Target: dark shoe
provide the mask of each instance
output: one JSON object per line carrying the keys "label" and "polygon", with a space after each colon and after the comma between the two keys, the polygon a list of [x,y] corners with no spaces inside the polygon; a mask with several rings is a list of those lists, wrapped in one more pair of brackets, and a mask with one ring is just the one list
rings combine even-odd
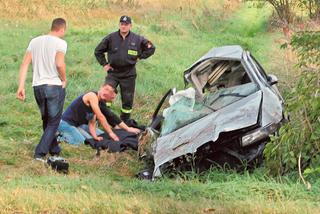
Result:
{"label": "dark shoe", "polygon": [[125,122],[128,121],[130,119],[130,115],[132,114],[128,113],[124,113],[122,112],[120,116],[120,118],[123,122],[127,123]]}
{"label": "dark shoe", "polygon": [[137,128],[141,130],[145,130],[146,128],[147,127],[143,125],[139,125],[134,119],[129,119],[125,121],[125,122],[127,126]]}

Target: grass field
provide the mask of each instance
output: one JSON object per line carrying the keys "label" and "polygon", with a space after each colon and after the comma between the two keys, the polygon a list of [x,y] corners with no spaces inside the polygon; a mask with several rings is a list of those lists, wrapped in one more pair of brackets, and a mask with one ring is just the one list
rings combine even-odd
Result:
{"label": "grass field", "polygon": [[[61,1],[17,0],[10,1],[0,0],[0,72],[1,76],[0,91],[0,152],[0,213],[197,213],[320,213],[319,180],[315,180],[310,191],[306,190],[295,175],[278,178],[270,178],[261,168],[252,173],[245,172],[241,174],[231,171],[226,172],[220,169],[213,169],[202,176],[192,173],[179,175],[173,179],[164,178],[155,182],[138,181],[134,176],[144,165],[137,160],[135,152],[131,151],[119,154],[103,153],[99,160],[95,158],[94,151],[84,145],[78,148],[63,144],[63,155],[70,163],[70,173],[66,175],[57,174],[39,163],[32,161],[33,152],[41,133],[41,120],[33,95],[31,84],[31,67],[27,80],[27,99],[25,103],[20,102],[14,97],[17,87],[19,67],[26,48],[31,38],[47,32],[52,18],[62,16],[68,20],[68,31],[65,39],[68,43],[68,51],[66,56],[68,84],[65,107],[78,95],[88,90],[97,89],[104,80],[105,73],[94,58],[93,49],[107,33],[117,30],[119,16],[126,13],[132,16],[134,21],[133,31],[142,34],[153,42],[157,47],[155,55],[147,60],[139,62],[137,67],[138,75],[133,117],[142,123],[147,124],[153,111],[164,92],[173,87],[184,88],[182,76],[183,70],[208,51],[211,47],[223,45],[240,44],[254,54],[266,70],[279,76],[281,90],[285,91],[291,79],[290,66],[279,47],[282,42],[281,36],[277,29],[270,28],[268,21],[272,13],[268,7],[259,9],[235,1],[195,0],[167,1],[163,0],[155,2],[150,0],[112,1],[93,0],[89,1],[59,0]],[[119,99],[114,106],[115,112],[119,112]]]}

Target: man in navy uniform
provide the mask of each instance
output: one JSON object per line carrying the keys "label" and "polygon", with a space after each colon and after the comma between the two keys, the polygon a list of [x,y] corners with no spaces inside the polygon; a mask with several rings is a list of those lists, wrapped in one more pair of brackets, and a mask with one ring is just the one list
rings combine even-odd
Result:
{"label": "man in navy uniform", "polygon": [[[122,105],[120,118],[124,121],[127,121],[130,117],[132,110],[135,88],[136,70],[135,66],[138,59],[146,59],[155,53],[155,46],[147,39],[130,31],[132,27],[132,22],[130,16],[121,16],[119,26],[119,30],[106,36],[95,49],[95,56],[98,62],[103,66],[104,70],[108,73],[106,77],[105,82],[116,88],[120,84],[120,89]],[[105,53],[107,53],[107,59],[106,61]]]}

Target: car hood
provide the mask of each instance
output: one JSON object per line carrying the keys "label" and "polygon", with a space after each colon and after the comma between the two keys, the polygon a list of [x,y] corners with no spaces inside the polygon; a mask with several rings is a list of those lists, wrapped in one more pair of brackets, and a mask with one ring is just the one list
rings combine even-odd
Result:
{"label": "car hood", "polygon": [[[228,132],[252,126],[258,123],[260,108],[262,100],[262,91],[258,91],[242,99],[212,113],[171,133],[167,135],[158,138],[154,146],[154,158],[155,166],[153,176],[157,177],[161,175],[159,167],[165,163],[185,154],[191,153],[195,153],[199,147],[206,143],[211,141],[216,142],[221,132]],[[237,120],[237,123],[233,122]]]}

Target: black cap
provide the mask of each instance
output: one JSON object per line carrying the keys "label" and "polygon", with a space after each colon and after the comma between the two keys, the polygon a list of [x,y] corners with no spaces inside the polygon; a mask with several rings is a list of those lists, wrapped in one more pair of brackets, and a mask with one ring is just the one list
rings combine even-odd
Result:
{"label": "black cap", "polygon": [[125,15],[120,17],[120,22],[127,23],[127,24],[131,24],[131,18],[128,16]]}

